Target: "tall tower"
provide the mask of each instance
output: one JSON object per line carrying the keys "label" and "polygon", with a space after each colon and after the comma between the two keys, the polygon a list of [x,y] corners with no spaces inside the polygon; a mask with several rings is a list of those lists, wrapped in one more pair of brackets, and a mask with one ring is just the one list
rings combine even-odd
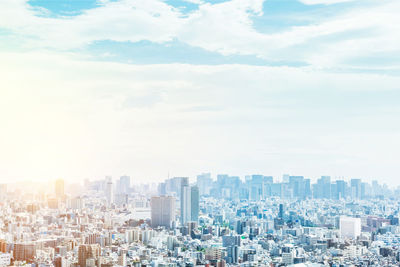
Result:
{"label": "tall tower", "polygon": [[191,221],[198,222],[199,210],[199,188],[196,186],[192,186],[191,189],[191,210]]}
{"label": "tall tower", "polygon": [[188,182],[188,178],[186,178],[181,180],[181,189],[180,200],[181,212],[180,210],[181,216],[180,215],[181,224],[183,225],[187,222],[191,220],[191,189]]}
{"label": "tall tower", "polygon": [[182,225],[184,225],[188,222],[198,222],[199,208],[199,190],[198,186],[189,186],[188,179],[189,178],[183,178],[181,184],[181,191],[180,204],[181,208],[180,213],[180,221]]}
{"label": "tall tower", "polygon": [[63,198],[64,196],[64,180],[62,179],[57,179],[55,183],[55,194],[57,198]]}
{"label": "tall tower", "polygon": [[113,195],[114,195],[113,188],[112,178],[109,176],[106,177],[105,193],[108,205],[112,204],[114,200]]}
{"label": "tall tower", "polygon": [[285,211],[284,213],[284,206],[281,202],[281,204],[279,204],[279,212],[278,217],[281,219],[283,219]]}
{"label": "tall tower", "polygon": [[130,176],[128,176],[124,175],[126,176],[121,176],[120,179],[120,188],[119,193],[129,193],[130,191]]}
{"label": "tall tower", "polygon": [[80,245],[78,249],[78,263],[80,267],[86,267],[86,259],[88,258],[88,254],[87,247],[86,245]]}

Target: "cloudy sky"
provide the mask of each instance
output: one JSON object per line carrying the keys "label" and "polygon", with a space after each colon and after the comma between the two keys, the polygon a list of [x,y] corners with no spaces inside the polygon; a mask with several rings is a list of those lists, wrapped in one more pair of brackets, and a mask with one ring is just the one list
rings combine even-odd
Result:
{"label": "cloudy sky", "polygon": [[225,173],[236,175],[259,173],[280,177],[284,173],[315,178],[323,174],[334,177],[376,179],[393,184],[400,184],[400,18],[400,0],[92,0],[0,0],[0,180],[63,178],[67,179],[100,178],[106,175],[131,175],[135,182],[159,181],[169,176],[194,176],[202,172]]}

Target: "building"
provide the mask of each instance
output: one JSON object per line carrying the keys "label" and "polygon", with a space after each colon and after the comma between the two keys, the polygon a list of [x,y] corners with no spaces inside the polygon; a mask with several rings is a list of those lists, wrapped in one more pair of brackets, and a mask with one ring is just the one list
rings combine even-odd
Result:
{"label": "building", "polygon": [[227,255],[226,259],[227,263],[231,263],[234,264],[238,263],[239,259],[239,247],[237,246],[231,246],[227,248]]}
{"label": "building", "polygon": [[6,199],[7,193],[7,184],[0,184],[0,201],[4,201]]}
{"label": "building", "polygon": [[11,254],[9,253],[0,253],[0,266],[9,266],[11,263]]}
{"label": "building", "polygon": [[189,185],[188,178],[184,179],[182,179],[181,184],[180,203],[180,220],[182,225],[183,225],[187,224],[185,223],[191,220],[191,212],[190,208],[191,204],[191,190]]}
{"label": "building", "polygon": [[169,196],[160,196],[156,197],[152,197],[151,200],[151,223],[153,228],[160,227],[158,226],[163,226],[167,228],[170,228],[172,223],[175,219],[175,211],[176,209],[175,204],[176,200],[175,197]]}
{"label": "building", "polygon": [[197,176],[197,185],[199,188],[199,194],[202,195],[208,195],[210,194],[210,190],[212,186],[212,182],[211,174],[209,173],[204,173],[202,174]]}
{"label": "building", "polygon": [[350,183],[351,185],[351,194],[352,198],[359,199],[361,199],[361,179],[351,179]]}
{"label": "building", "polygon": [[0,252],[4,253],[7,252],[7,244],[6,240],[2,239],[0,241]]}
{"label": "building", "polygon": [[286,245],[282,247],[282,263],[286,265],[290,265],[294,263],[295,251],[292,244],[286,244]]}
{"label": "building", "polygon": [[46,201],[48,202],[48,207],[51,209],[58,209],[58,199],[54,198],[50,198]]}
{"label": "building", "polygon": [[107,178],[106,176],[106,182],[105,193],[108,205],[112,204],[114,201],[114,196],[113,187],[112,178],[108,176]]}
{"label": "building", "polygon": [[130,176],[121,176],[117,184],[117,194],[128,194],[130,191]]}
{"label": "building", "polygon": [[180,215],[180,221],[182,225],[184,225],[188,222],[198,222],[199,210],[199,188],[196,186],[189,186],[188,181],[189,180],[184,180],[181,186],[181,195],[180,204],[181,208]]}
{"label": "building", "polygon": [[57,179],[55,183],[55,194],[57,198],[63,198],[65,193],[64,190],[64,180],[62,179]]}
{"label": "building", "polygon": [[69,199],[69,201],[67,203],[69,208],[76,210],[78,210],[84,208],[85,204],[84,199],[81,197],[74,197],[76,198]]}
{"label": "building", "polygon": [[35,244],[31,243],[15,243],[14,246],[13,256],[15,261],[29,261],[33,260],[36,255],[36,249]]}
{"label": "building", "polygon": [[[88,262],[96,261],[99,258],[100,254],[100,247],[98,244],[94,245],[89,245],[83,244],[85,245],[80,245],[78,249],[78,265],[81,267],[86,267]],[[90,263],[89,266],[91,265]]]}
{"label": "building", "polygon": [[241,237],[238,235],[224,235],[226,236],[222,236],[223,246],[223,247],[240,246],[241,242]]}
{"label": "building", "polygon": [[356,218],[341,216],[340,219],[340,233],[342,238],[351,238],[356,239],[361,233],[361,220],[360,218]]}
{"label": "building", "polygon": [[191,189],[191,198],[190,196],[191,202],[191,221],[198,222],[199,212],[199,188],[196,186],[192,186]]}

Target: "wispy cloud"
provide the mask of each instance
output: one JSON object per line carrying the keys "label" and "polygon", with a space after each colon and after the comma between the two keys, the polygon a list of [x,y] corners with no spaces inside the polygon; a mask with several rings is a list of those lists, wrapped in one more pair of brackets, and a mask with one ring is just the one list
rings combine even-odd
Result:
{"label": "wispy cloud", "polygon": [[[127,0],[104,2],[98,7],[83,11],[81,15],[64,17],[44,17],[39,14],[47,11],[33,9],[26,0],[3,0],[0,4],[0,27],[20,36],[21,41],[25,48],[48,48],[62,50],[80,48],[99,40],[109,40],[117,42],[135,42],[146,40],[156,43],[165,43],[175,39],[187,44],[224,55],[251,55],[271,61],[284,61],[301,62],[322,67],[345,67],[360,66],[359,59],[365,58],[376,65],[386,66],[390,63],[386,59],[399,52],[400,38],[393,32],[399,32],[400,19],[396,11],[400,9],[400,1],[383,1],[363,6],[359,5],[345,11],[338,10],[337,15],[319,19],[311,24],[286,28],[277,33],[269,34],[258,31],[253,22],[254,17],[269,16],[263,9],[264,0],[232,0],[214,4],[199,1],[199,8],[187,14],[159,0]],[[305,4],[334,3],[339,0],[331,1],[303,0]]]}

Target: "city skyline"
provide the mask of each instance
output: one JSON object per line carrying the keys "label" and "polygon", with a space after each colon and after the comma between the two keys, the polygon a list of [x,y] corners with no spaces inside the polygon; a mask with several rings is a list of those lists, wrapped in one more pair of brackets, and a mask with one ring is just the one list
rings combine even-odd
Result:
{"label": "city skyline", "polygon": [[[191,176],[185,175],[168,175],[149,180],[145,177],[139,177],[128,175],[125,172],[124,175],[116,174],[118,175],[104,175],[78,178],[74,179],[61,177],[44,179],[17,179],[12,181],[6,180],[0,181],[0,184],[9,184],[18,186],[18,184],[30,183],[35,184],[48,184],[52,185],[57,183],[57,181],[62,180],[67,184],[72,185],[83,185],[87,181],[92,181],[101,180],[105,177],[111,179],[112,183],[118,183],[121,177],[128,177],[132,186],[147,184],[157,184],[167,179],[178,177],[183,177],[188,178],[190,184],[195,184],[199,176],[210,174],[211,180],[216,181],[218,176],[223,175],[227,175],[230,177],[238,177],[242,182],[246,181],[246,178],[255,175],[261,175],[267,177],[273,177],[274,181],[279,182],[284,182],[285,176],[300,176],[310,180],[312,182],[317,182],[322,177],[330,177],[332,181],[342,180],[349,183],[353,179],[360,179],[368,183],[378,181],[379,183],[387,185],[385,180],[377,178],[361,177],[357,176],[353,177],[333,176],[326,174],[315,176],[310,176],[299,174],[290,174],[286,173],[276,176],[272,175],[269,173],[247,173],[244,175],[237,175],[233,173],[220,173],[202,172]],[[393,183],[389,186],[396,188],[400,186],[400,184]],[[118,187],[120,185],[116,184],[114,186]]]}
{"label": "city skyline", "polygon": [[0,267],[337,267],[400,266],[400,0],[0,0]]}
{"label": "city skyline", "polygon": [[253,173],[277,176],[287,173],[317,178],[322,175],[384,181],[388,184],[398,184],[400,169],[400,123],[399,56],[400,39],[397,34],[400,22],[396,11],[400,9],[400,3],[395,0],[267,0],[181,0],[118,0],[57,1],[41,0],[2,0],[0,4],[0,123],[0,181],[17,180],[51,180],[59,177],[75,180],[127,173],[141,181],[159,181],[169,175],[194,177],[201,172],[226,173],[242,176]]}

